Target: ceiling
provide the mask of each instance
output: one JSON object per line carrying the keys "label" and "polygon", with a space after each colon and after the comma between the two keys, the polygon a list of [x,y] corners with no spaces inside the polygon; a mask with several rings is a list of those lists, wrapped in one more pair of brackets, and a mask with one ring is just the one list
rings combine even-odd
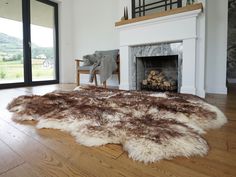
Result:
{"label": "ceiling", "polygon": [[[53,28],[54,24],[54,11],[53,7],[42,3],[37,1],[38,0],[30,0],[31,4],[31,23],[35,25],[51,28]],[[22,21],[22,5],[21,1],[23,0],[0,0],[0,18],[4,18],[17,21]]]}

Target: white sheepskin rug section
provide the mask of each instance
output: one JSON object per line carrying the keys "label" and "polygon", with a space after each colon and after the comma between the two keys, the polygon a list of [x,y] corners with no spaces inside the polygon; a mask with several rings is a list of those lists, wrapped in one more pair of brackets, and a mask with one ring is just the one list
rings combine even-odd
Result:
{"label": "white sheepskin rug section", "polygon": [[207,103],[204,99],[192,95],[173,93],[161,93],[134,91],[126,91],[88,86],[89,87],[81,87],[69,92],[58,91],[46,94],[42,96],[33,95],[27,96],[21,96],[13,100],[8,106],[8,110],[14,113],[12,118],[17,121],[26,121],[30,120],[37,121],[37,128],[41,129],[46,128],[57,129],[68,132],[75,137],[77,142],[88,147],[105,145],[109,143],[120,144],[132,159],[146,163],[156,162],[162,159],[171,159],[178,156],[188,157],[198,155],[202,156],[208,153],[208,145],[205,139],[201,135],[209,129],[219,128],[227,122],[225,115],[216,107]]}

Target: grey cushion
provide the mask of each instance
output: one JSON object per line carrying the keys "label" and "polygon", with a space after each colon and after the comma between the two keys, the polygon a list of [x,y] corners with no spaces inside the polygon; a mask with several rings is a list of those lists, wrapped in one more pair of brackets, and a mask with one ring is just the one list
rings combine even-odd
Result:
{"label": "grey cushion", "polygon": [[119,51],[118,49],[114,49],[116,50],[112,50],[100,51],[95,51],[95,54],[102,56],[108,56],[112,58],[112,60],[113,58],[115,62],[116,61]]}

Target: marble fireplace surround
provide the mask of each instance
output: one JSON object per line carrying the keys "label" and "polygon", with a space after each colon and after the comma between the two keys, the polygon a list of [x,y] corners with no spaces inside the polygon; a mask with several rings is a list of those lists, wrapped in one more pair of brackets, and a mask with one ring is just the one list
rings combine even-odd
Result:
{"label": "marble fireplace surround", "polygon": [[180,91],[182,80],[182,57],[183,59],[182,52],[182,42],[176,42],[174,43],[166,43],[156,44],[137,46],[131,47],[131,58],[130,73],[132,82],[131,83],[131,90],[133,90],[137,89],[137,78],[136,74],[138,74],[136,70],[137,70],[137,66],[136,61],[137,63],[137,58],[142,57],[149,57],[162,56],[177,55],[178,57],[178,91]]}
{"label": "marble fireplace surround", "polygon": [[[132,90],[137,88],[134,86],[135,78],[134,76],[135,72],[133,68],[135,67],[134,56],[138,54],[137,49],[140,46],[140,52],[145,51],[148,46],[163,46],[169,44],[179,43],[182,47],[182,52],[177,54],[182,57],[181,80],[180,93],[188,93],[200,96],[201,97],[205,97],[205,27],[201,23],[201,17],[202,9],[198,9],[190,11],[172,15],[165,16],[124,25],[115,27],[119,30],[120,38],[120,66],[121,80],[119,88],[125,90]],[[159,56],[168,52],[162,47],[163,51],[160,53],[152,54],[152,56]]]}

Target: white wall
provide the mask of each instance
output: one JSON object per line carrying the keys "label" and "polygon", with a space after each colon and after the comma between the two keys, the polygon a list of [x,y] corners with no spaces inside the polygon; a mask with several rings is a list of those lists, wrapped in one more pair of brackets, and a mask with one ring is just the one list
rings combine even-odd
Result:
{"label": "white wall", "polygon": [[[202,68],[196,70],[196,87],[198,88],[202,88],[197,90],[197,95],[205,95],[206,92],[205,87],[205,77],[206,71],[205,73],[206,67],[206,27],[206,10],[205,12],[206,6],[206,0],[198,0],[199,3],[200,1],[203,5],[203,12],[198,16],[197,25],[197,37],[198,35],[197,43],[196,64],[196,68]],[[184,5],[187,3],[185,2],[182,4]]]}
{"label": "white wall", "polygon": [[[73,22],[74,26],[73,27],[74,31],[73,36],[74,54],[74,58],[82,58],[83,55],[90,54],[97,50],[103,50],[118,49],[119,45],[118,37],[118,33],[115,29],[115,21],[118,21],[118,4],[119,0],[74,0],[73,9],[73,14],[74,18]],[[88,82],[87,76],[82,76],[81,83]]]}
{"label": "white wall", "polygon": [[227,51],[227,34],[228,0],[207,0],[207,28],[206,37],[207,37],[206,66],[206,89],[208,93],[223,93],[223,94],[227,93],[226,82],[226,73]]}
{"label": "white wall", "polygon": [[73,20],[72,22],[73,17],[72,14],[73,0],[51,0],[53,1],[57,3],[58,3],[58,7],[59,15],[58,14],[59,22],[59,54],[60,62],[59,60],[60,68],[60,83],[74,83],[75,77],[74,63],[73,54],[73,26]]}

